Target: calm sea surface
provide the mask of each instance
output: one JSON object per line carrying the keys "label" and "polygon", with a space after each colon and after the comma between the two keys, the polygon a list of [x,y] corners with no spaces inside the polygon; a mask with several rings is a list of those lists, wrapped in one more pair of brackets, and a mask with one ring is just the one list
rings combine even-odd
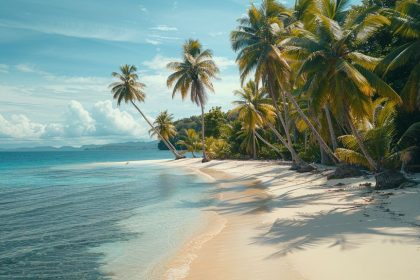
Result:
{"label": "calm sea surface", "polygon": [[[0,152],[0,279],[151,279],[158,270],[159,264],[167,258],[191,235],[201,222],[200,207],[191,207],[198,205],[207,198],[212,186],[193,174],[147,163],[148,160],[173,158],[167,151],[145,151],[91,151],[69,152]],[[140,164],[121,164],[121,162],[141,160]]]}

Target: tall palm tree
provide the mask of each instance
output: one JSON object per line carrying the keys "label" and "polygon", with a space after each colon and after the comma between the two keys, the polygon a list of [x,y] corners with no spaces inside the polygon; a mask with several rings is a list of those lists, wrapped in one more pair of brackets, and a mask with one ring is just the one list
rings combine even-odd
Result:
{"label": "tall palm tree", "polygon": [[419,91],[420,83],[420,29],[420,6],[419,1],[405,0],[398,2],[391,21],[391,28],[393,29],[394,33],[408,40],[408,42],[396,48],[389,53],[378,66],[376,70],[385,74],[392,70],[396,69],[408,63],[413,63],[414,67],[411,72],[401,94],[403,101],[403,105],[408,111],[412,111],[416,108],[420,110],[420,95]]}
{"label": "tall palm tree", "polygon": [[[177,149],[171,144],[170,139],[174,137],[177,133],[175,126],[173,123],[173,115],[168,113],[168,110],[164,110],[166,111],[161,112],[158,116],[153,123],[154,127],[149,130],[149,134],[152,136],[158,137],[161,141],[165,141],[169,144],[173,151]],[[161,134],[159,135],[157,134],[157,130]]]}
{"label": "tall palm tree", "polygon": [[142,116],[159,137],[172,152],[175,156],[176,160],[183,157],[177,153],[162,136],[158,130],[154,128],[152,124],[149,120],[136,104],[135,102],[144,102],[146,95],[144,91],[146,84],[139,82],[139,78],[137,72],[137,68],[133,65],[122,65],[120,68],[120,73],[114,72],[113,71],[112,76],[118,80],[109,86],[113,95],[113,98],[117,100],[117,105],[120,106],[121,102],[129,103],[130,102]]}
{"label": "tall palm tree", "polygon": [[[363,142],[359,131],[356,127],[355,122],[359,121],[369,114],[373,96],[377,95],[385,97],[395,102],[400,102],[400,97],[392,88],[372,72],[379,60],[358,52],[358,46],[389,20],[377,13],[375,14],[368,14],[364,17],[360,16],[353,19],[347,19],[343,25],[332,19],[321,14],[315,15],[316,26],[313,31],[303,29],[295,30],[295,36],[287,39],[283,42],[296,57],[303,60],[296,76],[306,76],[306,81],[302,91],[309,96],[313,108],[322,108],[327,104],[332,104],[331,109],[335,116],[343,120],[348,124],[358,143],[360,148],[373,170],[378,170],[377,165],[370,155]],[[296,103],[295,107],[300,110]]]}
{"label": "tall palm tree", "polygon": [[[308,0],[297,0],[296,2],[290,18],[286,20],[286,30],[288,30],[290,36],[295,36],[295,30],[303,27],[304,28],[311,31],[317,29],[316,15],[321,14],[340,23],[344,22],[348,13],[347,8],[348,8],[349,0],[324,0],[320,1]],[[321,156],[322,158],[325,152],[335,161],[335,156],[332,152],[338,147],[337,141],[329,106],[327,103],[323,108],[327,122],[330,141],[332,146],[332,150],[328,148],[328,147],[323,140],[322,134],[318,135],[318,129],[323,128],[320,121],[315,116],[315,123],[318,127],[317,131],[313,129],[312,122],[300,112],[298,112],[301,118],[312,131],[314,135],[317,139],[321,149]],[[296,86],[296,79],[304,80],[305,78],[294,76],[295,80],[295,88]],[[294,68],[297,69],[300,63],[296,63]],[[324,113],[318,111],[316,115],[317,116]],[[294,97],[290,95],[288,95],[289,99]],[[302,84],[297,88],[302,88]],[[290,101],[295,104],[294,100]]]}
{"label": "tall palm tree", "polygon": [[[292,155],[292,160],[296,163],[302,163],[295,150],[292,145],[290,133],[290,118],[289,113],[290,107],[287,100],[288,98],[311,130],[323,149],[329,154],[331,158],[337,161],[337,158],[305,114],[299,107],[291,92],[292,68],[287,57],[280,46],[280,42],[289,36],[290,28],[284,26],[292,21],[292,13],[274,0],[263,0],[260,9],[252,5],[248,12],[247,16],[239,20],[240,25],[237,29],[231,33],[232,48],[239,53],[237,59],[241,73],[242,82],[251,72],[255,72],[255,80],[261,80],[269,92],[276,110],[279,122],[282,126],[286,136],[287,142],[286,146]],[[280,96],[284,116],[278,105],[278,100]]]}
{"label": "tall palm tree", "polygon": [[181,137],[183,138],[176,143],[179,145],[183,146],[188,150],[186,151],[191,152],[192,156],[196,159],[196,155],[193,153],[199,151],[201,148],[200,138],[196,131],[193,129],[186,129],[188,130],[184,130],[185,136]]}
{"label": "tall palm tree", "polygon": [[201,107],[201,112],[202,128],[201,130],[202,138],[203,163],[209,161],[209,160],[206,154],[205,141],[205,134],[204,111],[205,105],[207,101],[207,90],[214,92],[212,81],[220,71],[213,60],[212,52],[209,49],[203,50],[199,41],[190,39],[183,46],[183,58],[182,62],[172,62],[167,65],[167,68],[174,72],[167,78],[167,87],[173,87],[172,98],[178,91],[184,100],[189,93],[192,102]]}
{"label": "tall palm tree", "polygon": [[273,123],[275,119],[275,109],[268,101],[263,90],[258,88],[257,84],[254,81],[250,80],[242,90],[235,91],[234,94],[239,97],[239,100],[233,102],[236,106],[231,112],[231,114],[238,114],[238,118],[243,124],[243,132],[245,141],[244,142],[248,151],[252,151],[253,158],[256,159],[257,133],[256,132],[257,128],[263,126],[268,122]]}
{"label": "tall palm tree", "polygon": [[[282,93],[288,82],[291,70],[288,63],[278,50],[277,44],[281,36],[282,29],[284,25],[282,19],[291,15],[288,10],[273,0],[264,0],[259,8],[252,4],[248,10],[246,16],[238,20],[239,25],[236,30],[231,32],[231,41],[233,50],[239,53],[236,60],[239,66],[242,84],[248,76],[253,73],[257,82],[262,81],[263,85],[269,92],[277,117],[286,137],[285,145],[292,155],[292,160],[296,163],[301,163],[302,161],[298,156],[292,144],[287,117],[288,111],[287,104]],[[279,98],[282,98],[284,116],[278,104]]]}

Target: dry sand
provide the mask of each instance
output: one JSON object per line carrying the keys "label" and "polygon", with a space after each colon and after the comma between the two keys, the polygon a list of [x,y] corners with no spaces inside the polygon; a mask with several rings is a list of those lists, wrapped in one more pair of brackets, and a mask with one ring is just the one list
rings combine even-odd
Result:
{"label": "dry sand", "polygon": [[208,226],[187,243],[167,265],[163,279],[226,280],[304,279],[335,280],[359,279],[382,280],[393,279],[416,280],[420,279],[420,186],[388,191],[373,191],[358,184],[375,181],[370,177],[327,181],[325,175],[329,170],[316,174],[300,174],[288,170],[289,166],[281,166],[272,162],[250,161],[213,161],[202,165],[197,158],[160,163],[178,168],[189,168],[204,175],[218,183],[218,188],[214,190],[214,206],[203,209],[208,220]]}

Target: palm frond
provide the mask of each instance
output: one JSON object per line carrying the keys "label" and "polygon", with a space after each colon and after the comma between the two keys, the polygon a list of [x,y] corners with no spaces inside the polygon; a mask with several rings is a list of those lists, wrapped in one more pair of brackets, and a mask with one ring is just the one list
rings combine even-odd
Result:
{"label": "palm frond", "polygon": [[364,167],[370,168],[370,166],[368,162],[364,156],[360,153],[349,149],[339,148],[337,148],[335,152],[336,155],[341,161],[346,162],[349,164],[365,166]]}
{"label": "palm frond", "polygon": [[417,122],[413,124],[406,130],[397,143],[397,145],[400,149],[413,145],[419,145],[420,141],[420,122]]}

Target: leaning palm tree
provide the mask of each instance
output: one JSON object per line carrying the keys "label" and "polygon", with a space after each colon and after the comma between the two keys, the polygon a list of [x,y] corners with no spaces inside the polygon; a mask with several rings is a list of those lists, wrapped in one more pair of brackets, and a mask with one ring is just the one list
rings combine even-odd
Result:
{"label": "leaning palm tree", "polygon": [[184,130],[184,132],[185,136],[181,137],[183,138],[176,143],[186,148],[186,150],[192,154],[193,158],[196,158],[195,152],[199,151],[201,148],[200,138],[196,131],[193,129],[186,129],[188,130]]}
{"label": "leaning palm tree", "polygon": [[[152,136],[159,138],[162,142],[166,141],[172,149],[172,150],[176,150],[176,149],[169,140],[174,137],[177,133],[175,126],[173,123],[173,115],[169,114],[167,110],[166,110],[162,112],[158,115],[153,124],[155,126],[149,130],[149,134]],[[157,133],[158,131],[160,134],[159,136]]]}
{"label": "leaning palm tree", "polygon": [[[378,166],[369,153],[362,139],[363,137],[355,124],[369,114],[374,95],[379,95],[397,103],[401,102],[400,98],[396,92],[380,78],[372,72],[379,60],[359,52],[358,47],[381,26],[388,23],[388,19],[378,13],[370,13],[363,16],[359,15],[354,18],[348,18],[342,26],[336,21],[320,13],[315,16],[316,26],[314,30],[300,29],[295,30],[295,36],[285,40],[281,43],[294,55],[303,62],[295,75],[307,77],[301,92],[308,96],[314,108],[323,108],[326,104],[331,104],[331,109],[335,116],[346,123],[350,128],[364,156],[373,170],[378,170]],[[294,103],[297,110],[301,109]],[[310,120],[305,120],[308,124]]]}
{"label": "leaning palm tree", "polygon": [[219,70],[213,60],[212,52],[209,49],[203,50],[199,41],[190,39],[183,46],[183,62],[172,62],[167,65],[167,68],[174,72],[167,78],[167,87],[173,87],[172,97],[174,97],[177,92],[179,92],[184,100],[189,94],[192,102],[201,107],[201,113],[202,127],[201,131],[202,137],[202,142],[203,162],[209,161],[209,160],[206,154],[205,139],[204,108],[207,101],[207,90],[214,92],[214,88],[211,80],[214,79],[219,72]]}
{"label": "leaning palm tree", "polygon": [[275,119],[275,110],[266,97],[263,89],[258,88],[258,85],[251,79],[242,90],[235,91],[234,94],[239,97],[239,100],[233,102],[236,106],[231,112],[231,114],[238,114],[238,118],[243,124],[243,132],[245,141],[243,145],[247,151],[251,151],[254,159],[256,159],[257,136],[259,138],[256,131],[258,127],[263,126],[268,123],[273,123]]}
{"label": "leaning palm tree", "polygon": [[113,95],[113,98],[117,100],[117,105],[120,106],[121,102],[129,103],[130,102],[142,116],[155,132],[163,141],[168,148],[174,154],[176,159],[182,158],[182,156],[177,153],[162,136],[158,130],[154,128],[152,124],[145,115],[136,104],[135,102],[144,102],[146,95],[144,91],[146,85],[138,81],[137,68],[133,65],[122,65],[120,68],[120,73],[114,72],[112,74],[118,81],[113,83],[109,86]]}

